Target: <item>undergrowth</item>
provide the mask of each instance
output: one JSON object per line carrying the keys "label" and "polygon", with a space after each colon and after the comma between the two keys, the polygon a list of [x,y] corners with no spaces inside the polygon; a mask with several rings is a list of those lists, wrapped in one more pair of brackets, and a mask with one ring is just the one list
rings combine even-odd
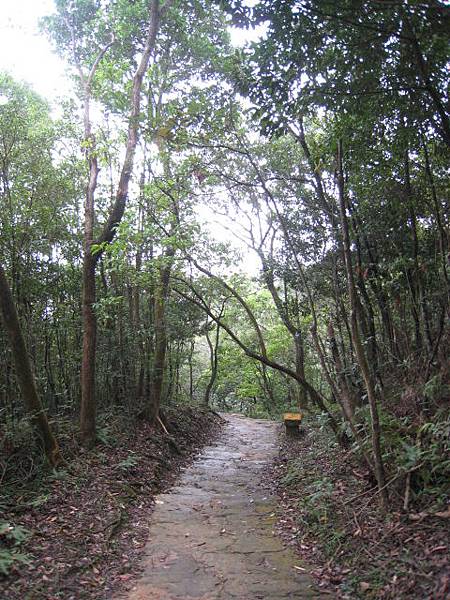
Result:
{"label": "undergrowth", "polygon": [[[280,514],[280,528],[288,542],[295,545],[307,562],[321,564],[316,573],[321,583],[335,588],[340,598],[440,598],[446,598],[448,559],[448,528],[447,524],[448,478],[444,477],[449,463],[449,419],[444,413],[432,422],[413,423],[405,420],[395,426],[395,421],[382,413],[383,445],[390,484],[390,512],[384,515],[379,507],[377,491],[361,461],[361,448],[355,445],[347,451],[340,448],[329,433],[322,418],[309,418],[304,425],[302,437],[297,440],[283,439],[281,455],[273,473],[283,507]],[[405,509],[406,488],[410,499]]]}
{"label": "undergrowth", "polygon": [[[19,600],[24,598],[55,597],[75,600],[111,597],[115,589],[123,585],[139,567],[139,558],[148,533],[148,520],[155,493],[173,479],[195,450],[208,441],[219,429],[219,419],[208,411],[184,406],[173,406],[165,411],[168,427],[176,441],[176,450],[170,436],[140,420],[131,418],[124,425],[124,416],[110,411],[99,418],[99,441],[93,449],[85,450],[78,442],[76,424],[70,420],[60,420],[56,424],[65,464],[63,468],[53,470],[46,466],[26,424],[8,438],[7,454],[1,454],[2,478],[0,493],[0,598]],[[87,583],[80,589],[80,577]]]}

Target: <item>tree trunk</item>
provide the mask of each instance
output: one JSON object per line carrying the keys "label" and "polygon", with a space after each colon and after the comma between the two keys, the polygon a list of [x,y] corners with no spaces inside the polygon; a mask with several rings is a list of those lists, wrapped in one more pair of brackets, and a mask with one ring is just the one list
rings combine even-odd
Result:
{"label": "tree trunk", "polygon": [[[147,412],[148,418],[152,424],[158,416],[161,404],[165,367],[165,361],[167,345],[167,335],[165,313],[168,294],[171,268],[171,264],[160,267],[160,279],[155,291],[154,330],[155,328],[155,350],[152,374],[150,388],[150,400]],[[169,247],[166,252],[166,260],[169,260],[174,254],[174,249]]]}
{"label": "tree trunk", "polygon": [[[348,407],[348,400],[341,396],[341,391],[336,385],[331,375],[326,361],[324,349],[318,334],[316,325],[315,323],[311,329],[312,336],[320,362],[322,370],[335,398],[342,410],[344,417],[349,424],[355,440],[359,442],[360,447],[363,448],[364,444],[360,434],[354,423],[354,416]],[[371,473],[373,473],[374,469],[368,455],[363,450],[362,453],[365,461]],[[348,444],[348,439],[346,439],[345,434],[341,434],[341,439],[338,438],[342,445]]]}
{"label": "tree trunk", "polygon": [[[136,252],[135,266],[136,274],[136,282],[132,288],[133,320],[133,324],[137,342],[137,363],[135,369],[135,396],[139,399],[144,396],[145,350],[145,345],[141,328],[141,305],[140,307],[141,293],[139,279],[142,266],[142,257],[143,251],[141,238]],[[143,233],[143,218],[142,209],[140,206],[139,211],[139,224],[138,231],[141,236]],[[141,196],[143,196],[143,188],[145,181],[145,176],[143,172],[141,179]]]}
{"label": "tree trunk", "polygon": [[372,437],[372,445],[374,468],[383,508],[387,510],[389,500],[385,480],[384,468],[382,457],[380,439],[381,435],[375,386],[360,337],[358,322],[360,318],[360,304],[357,297],[357,292],[353,272],[350,244],[349,227],[347,218],[344,191],[344,182],[342,158],[342,142],[339,140],[338,151],[338,188],[340,215],[348,289],[351,306],[351,333],[356,356],[365,383],[371,415]]}
{"label": "tree trunk", "polygon": [[[90,178],[86,194],[84,236],[84,250],[82,280],[82,318],[83,330],[81,380],[80,434],[83,445],[90,447],[95,443],[96,431],[96,406],[95,383],[95,369],[97,324],[94,306],[96,299],[96,292],[95,271],[96,261],[92,253],[93,230],[94,224],[94,195],[97,184],[98,169],[96,156],[92,153],[89,158],[90,168]],[[87,127],[87,132],[90,137],[90,122]]]}
{"label": "tree trunk", "polygon": [[345,407],[345,415],[353,419],[355,411],[358,401],[351,388],[351,384],[346,376],[344,367],[341,360],[333,326],[330,321],[328,328],[328,338],[338,381],[338,389],[342,398],[342,402]]}
{"label": "tree trunk", "polygon": [[193,362],[193,358],[195,346],[195,341],[193,338],[190,342],[190,346],[188,358],[189,374],[189,397],[191,404],[194,396],[194,383]]}
{"label": "tree trunk", "polygon": [[[292,337],[294,343],[295,357],[295,366],[296,372],[299,377],[296,387],[296,401],[300,411],[307,408],[308,400],[307,389],[298,381],[305,380],[303,335],[299,327],[294,324],[288,313],[288,304],[282,300],[275,285],[274,274],[262,250],[257,250],[262,265],[263,277],[267,288],[271,295],[280,318]],[[287,238],[287,231],[285,235]]]}
{"label": "tree trunk", "polygon": [[208,345],[210,352],[210,365],[211,371],[209,380],[206,388],[203,402],[206,407],[208,407],[210,403],[210,395],[217,377],[218,365],[218,350],[220,338],[220,325],[216,323],[216,328],[215,332],[214,343],[210,339],[207,326],[206,327],[205,334]]}
{"label": "tree trunk", "polygon": [[419,264],[419,245],[417,231],[417,220],[413,203],[413,193],[410,175],[410,168],[409,149],[406,149],[404,157],[404,165],[405,191],[407,204],[409,212],[410,228],[413,241],[413,251],[414,269],[406,268],[405,271],[411,294],[411,302],[412,300],[411,310],[415,327],[415,343],[418,353],[422,352],[423,340],[420,318],[419,308],[422,302],[421,279],[421,274]]}
{"label": "tree trunk", "polygon": [[[294,335],[295,359],[295,370],[300,379],[305,380],[304,356],[303,337],[300,330],[297,330]],[[296,392],[298,408],[300,412],[303,410],[308,408],[308,395],[304,386],[297,384]]]}
{"label": "tree trunk", "polygon": [[440,253],[443,277],[446,289],[446,298],[445,296],[446,308],[450,303],[450,282],[448,272],[448,267],[447,263],[448,259],[448,234],[442,219],[441,208],[438,198],[431,164],[426,141],[422,134],[422,145],[424,153],[424,164],[426,176],[429,184],[434,207],[436,223],[439,231]]}
{"label": "tree trunk", "polygon": [[[85,223],[85,243],[83,269],[83,348],[82,371],[82,392],[80,418],[81,439],[83,444],[89,447],[95,442],[96,428],[95,371],[96,339],[96,318],[93,308],[95,300],[95,266],[103,251],[104,245],[113,242],[117,226],[123,217],[134,161],[135,152],[138,140],[142,82],[154,47],[161,17],[161,11],[158,0],[151,0],[149,30],[139,64],[133,79],[132,95],[126,149],[114,204],[100,236],[96,241],[97,251],[93,256],[92,251],[94,215],[94,194],[96,187],[98,170],[95,152],[95,141],[92,137],[89,110],[90,90],[93,77],[100,61],[109,45],[100,52],[86,80],[80,70],[81,78],[85,83],[85,138],[90,148],[89,155],[90,176],[86,198]],[[171,3],[167,1],[162,10],[166,10]]]}
{"label": "tree trunk", "polygon": [[33,426],[38,443],[43,447],[48,461],[51,465],[56,467],[63,462],[57,442],[51,431],[47,418],[38,395],[34,377],[17,313],[10,288],[2,265],[0,263],[0,307],[5,328],[9,338],[15,367],[16,375],[27,412]]}

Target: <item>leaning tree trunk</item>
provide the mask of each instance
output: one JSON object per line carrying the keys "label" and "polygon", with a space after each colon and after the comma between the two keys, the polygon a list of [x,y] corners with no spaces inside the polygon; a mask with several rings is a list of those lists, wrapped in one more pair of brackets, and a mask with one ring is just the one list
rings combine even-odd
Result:
{"label": "leaning tree trunk", "polygon": [[51,466],[58,466],[63,462],[57,442],[51,431],[47,418],[38,395],[34,377],[11,291],[3,268],[0,263],[0,307],[4,323],[10,342],[17,378],[22,396],[39,444],[43,447],[46,456]]}
{"label": "leaning tree trunk", "polygon": [[208,305],[191,284],[184,280],[185,285],[193,292],[195,297],[190,297],[179,289],[175,288],[176,293],[188,301],[199,307],[225,331],[228,335],[244,352],[249,357],[258,361],[263,364],[287,375],[302,385],[306,390],[312,402],[323,412],[327,414],[329,424],[339,440],[340,435],[338,423],[326,406],[320,393],[310,384],[300,376],[297,372],[274,361],[268,358],[267,354],[260,353],[256,352],[244,344],[229,326],[228,326],[216,315],[212,311]]}

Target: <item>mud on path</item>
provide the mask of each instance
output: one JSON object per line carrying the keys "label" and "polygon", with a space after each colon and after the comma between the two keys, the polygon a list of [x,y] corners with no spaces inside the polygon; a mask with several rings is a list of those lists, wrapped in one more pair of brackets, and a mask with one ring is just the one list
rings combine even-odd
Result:
{"label": "mud on path", "polygon": [[262,599],[273,600],[313,598],[322,597],[314,588],[312,580],[291,550],[283,548],[281,540],[272,533],[276,500],[259,484],[265,466],[277,453],[277,424],[230,414],[223,432],[218,442],[206,448],[190,467],[184,472],[176,486],[169,493],[158,495],[150,527],[149,541],[144,550],[144,573],[125,598],[129,600],[251,600]]}

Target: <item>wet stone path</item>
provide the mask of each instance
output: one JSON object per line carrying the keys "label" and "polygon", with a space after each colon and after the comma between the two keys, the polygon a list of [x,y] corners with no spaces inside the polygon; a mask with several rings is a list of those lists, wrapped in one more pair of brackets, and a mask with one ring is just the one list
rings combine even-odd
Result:
{"label": "wet stone path", "polygon": [[275,499],[259,484],[265,466],[277,452],[277,423],[229,415],[220,440],[205,449],[190,467],[186,469],[176,485],[166,494],[158,495],[150,527],[149,541],[144,550],[144,572],[127,596],[128,600],[249,600],[264,599],[271,600],[320,598],[310,577],[290,550],[284,548],[280,539],[273,534]]}

